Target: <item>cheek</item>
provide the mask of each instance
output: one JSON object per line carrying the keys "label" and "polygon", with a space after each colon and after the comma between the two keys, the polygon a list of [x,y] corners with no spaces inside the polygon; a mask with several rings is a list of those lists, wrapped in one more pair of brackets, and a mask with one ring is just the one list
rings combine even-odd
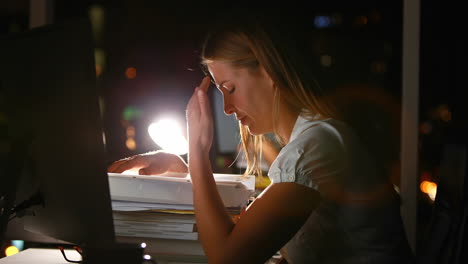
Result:
{"label": "cheek", "polygon": [[273,92],[266,85],[264,81],[253,78],[250,78],[239,84],[237,89],[235,93],[231,97],[233,103],[235,103],[236,108],[250,115],[258,121],[265,121],[271,117],[272,112]]}
{"label": "cheek", "polygon": [[248,89],[238,88],[237,87],[235,92],[231,94],[226,93],[225,95],[224,93],[224,102],[230,104],[234,105],[236,109],[242,110],[247,106],[250,104],[251,99],[249,94]]}
{"label": "cheek", "polygon": [[250,99],[252,105],[256,107],[258,112],[260,112],[264,114],[271,112],[273,99],[272,94],[268,91],[262,91],[260,90],[255,93],[252,93],[252,95]]}
{"label": "cheek", "polygon": [[272,116],[272,109],[271,104],[269,101],[269,96],[264,94],[250,94],[242,99],[238,101],[237,108],[243,112],[249,115],[254,121],[254,126],[259,128],[267,127],[270,125]]}

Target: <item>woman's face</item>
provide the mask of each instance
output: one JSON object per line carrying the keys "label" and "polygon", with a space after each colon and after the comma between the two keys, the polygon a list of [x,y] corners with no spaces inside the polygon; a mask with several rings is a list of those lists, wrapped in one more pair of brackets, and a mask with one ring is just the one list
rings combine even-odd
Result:
{"label": "woman's face", "polygon": [[214,80],[219,91],[223,94],[224,104],[224,111],[226,115],[235,114],[236,118],[243,125],[247,126],[251,134],[255,135],[259,135],[272,132],[274,127],[272,123],[273,117],[274,83],[261,65],[257,71],[252,72],[245,68],[235,68],[228,64],[223,62],[214,61],[207,66]]}

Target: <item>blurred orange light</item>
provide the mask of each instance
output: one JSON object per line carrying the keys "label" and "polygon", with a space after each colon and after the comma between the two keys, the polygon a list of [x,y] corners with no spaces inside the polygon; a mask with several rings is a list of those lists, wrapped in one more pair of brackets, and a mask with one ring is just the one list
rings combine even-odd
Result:
{"label": "blurred orange light", "polygon": [[102,66],[98,64],[95,65],[96,69],[96,76],[100,76],[102,73]]}
{"label": "blurred orange light", "polygon": [[9,256],[19,253],[19,249],[17,247],[13,246],[10,246],[6,248],[5,251],[5,255],[8,256]]}
{"label": "blurred orange light", "polygon": [[422,181],[420,185],[420,190],[424,193],[425,193],[433,200],[434,200],[437,192],[437,184],[433,182],[427,181]]}
{"label": "blurred orange light", "polygon": [[127,68],[125,74],[127,78],[128,79],[132,79],[136,78],[137,72],[136,73],[136,68],[132,67],[128,67],[130,68]]}
{"label": "blurred orange light", "polygon": [[128,138],[126,141],[126,147],[130,150],[136,150],[136,143],[134,139],[132,138]]}
{"label": "blurred orange light", "polygon": [[135,128],[134,126],[130,126],[128,127],[127,127],[126,131],[127,137],[135,137]]}

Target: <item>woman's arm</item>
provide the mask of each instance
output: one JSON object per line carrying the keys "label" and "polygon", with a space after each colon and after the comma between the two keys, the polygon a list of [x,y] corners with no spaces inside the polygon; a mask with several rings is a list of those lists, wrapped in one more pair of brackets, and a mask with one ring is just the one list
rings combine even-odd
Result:
{"label": "woman's arm", "polygon": [[199,156],[199,159],[191,160],[194,164],[189,164],[194,190],[194,204],[198,231],[206,254],[210,263],[262,263],[272,256],[285,244],[289,241],[305,222],[317,205],[320,199],[317,191],[302,185],[294,183],[280,183],[271,185],[251,204],[234,225],[220,198],[211,172],[208,157]]}

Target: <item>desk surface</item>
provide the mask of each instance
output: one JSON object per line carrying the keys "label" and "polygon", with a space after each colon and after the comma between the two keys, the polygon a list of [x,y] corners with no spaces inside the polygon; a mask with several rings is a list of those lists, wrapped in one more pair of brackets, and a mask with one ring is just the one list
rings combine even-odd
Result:
{"label": "desk surface", "polygon": [[[63,257],[59,249],[49,249],[33,248],[29,248],[17,254],[7,257],[0,259],[0,264],[32,264],[30,263],[39,264],[70,264]],[[157,259],[157,264],[193,264],[208,263],[203,260],[171,259]],[[72,260],[81,260],[81,256],[74,250],[65,250],[68,258]]]}
{"label": "desk surface", "polygon": [[[7,257],[0,259],[0,264],[32,264],[30,263],[39,264],[70,264],[63,257],[58,249],[49,249],[33,248],[29,248],[17,254]],[[158,259],[157,262],[159,264],[194,264],[207,263],[204,261],[197,260],[193,261],[181,260],[168,260]],[[73,260],[80,260],[81,258],[79,254],[74,250],[65,250],[68,257]],[[277,263],[278,259],[272,258],[264,264],[270,264]]]}

